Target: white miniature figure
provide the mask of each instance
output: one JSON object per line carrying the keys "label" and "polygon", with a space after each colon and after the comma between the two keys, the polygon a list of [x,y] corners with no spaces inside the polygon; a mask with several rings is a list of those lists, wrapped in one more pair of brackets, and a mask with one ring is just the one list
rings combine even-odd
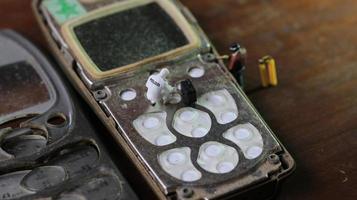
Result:
{"label": "white miniature figure", "polygon": [[160,72],[161,73],[151,75],[148,79],[146,83],[147,91],[146,96],[147,98],[151,103],[153,105],[160,101],[161,99],[166,103],[173,92],[174,92],[175,88],[169,85],[168,80],[167,82],[166,78],[170,72],[167,68],[163,68]]}

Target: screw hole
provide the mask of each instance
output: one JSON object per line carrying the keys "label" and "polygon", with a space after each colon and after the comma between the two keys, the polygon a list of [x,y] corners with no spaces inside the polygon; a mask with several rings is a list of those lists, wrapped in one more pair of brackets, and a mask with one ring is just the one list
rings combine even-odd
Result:
{"label": "screw hole", "polygon": [[213,62],[216,58],[214,54],[210,53],[206,54],[205,53],[202,57],[204,61],[209,62]]}
{"label": "screw hole", "polygon": [[67,120],[64,114],[58,113],[53,115],[49,118],[48,117],[47,124],[54,127],[60,127],[64,126],[67,121]]}
{"label": "screw hole", "polygon": [[270,154],[268,158],[271,163],[275,164],[279,163],[279,156],[275,154]]}
{"label": "screw hole", "polygon": [[193,196],[193,190],[189,188],[183,188],[182,191],[182,196],[186,198],[189,198]]}
{"label": "screw hole", "polygon": [[103,91],[103,90],[99,90],[94,93],[94,97],[98,100],[101,100],[106,98],[107,96],[106,92]]}

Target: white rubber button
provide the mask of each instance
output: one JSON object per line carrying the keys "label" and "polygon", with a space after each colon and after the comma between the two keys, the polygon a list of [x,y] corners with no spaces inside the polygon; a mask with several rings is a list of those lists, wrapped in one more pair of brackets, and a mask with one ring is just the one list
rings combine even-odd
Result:
{"label": "white rubber button", "polygon": [[208,156],[215,157],[219,156],[222,151],[221,147],[217,145],[213,144],[212,144],[208,146],[207,146],[205,150],[205,152]]}
{"label": "white rubber button", "polygon": [[222,105],[225,101],[223,97],[218,95],[210,95],[207,100],[213,105],[217,106]]}
{"label": "white rubber button", "polygon": [[170,164],[175,165],[183,164],[185,162],[186,158],[185,154],[178,152],[174,152],[169,154],[167,159]]}
{"label": "white rubber button", "polygon": [[221,117],[221,119],[224,124],[229,123],[233,121],[237,118],[237,115],[235,113],[231,112],[228,112],[221,114],[220,119]]}
{"label": "white rubber button", "polygon": [[252,134],[248,129],[244,128],[240,128],[236,129],[234,133],[234,137],[239,140],[249,140],[251,138]]}
{"label": "white rubber button", "polygon": [[180,119],[186,122],[192,121],[194,119],[195,115],[196,114],[192,111],[187,110],[183,112],[180,114]]}
{"label": "white rubber button", "polygon": [[196,138],[199,138],[205,136],[208,132],[208,130],[207,129],[202,127],[197,127],[199,128],[196,128],[192,130],[192,136]]}
{"label": "white rubber button", "polygon": [[182,180],[188,182],[192,182],[197,180],[200,179],[201,176],[200,173],[194,170],[188,170],[184,172],[183,172],[182,176]]}
{"label": "white rubber button", "polygon": [[247,158],[250,159],[254,159],[258,157],[262,152],[262,148],[257,146],[253,146],[249,148],[248,147],[246,154],[247,154]]}
{"label": "white rubber button", "polygon": [[120,92],[120,96],[122,100],[123,99],[125,101],[130,101],[136,98],[136,94],[137,95],[135,90],[131,89],[125,89],[127,90],[122,90],[124,91]]}
{"label": "white rubber button", "polygon": [[217,165],[217,170],[221,173],[227,173],[233,170],[235,166],[234,165],[233,163],[229,162],[222,162]]}
{"label": "white rubber button", "polygon": [[191,77],[194,78],[198,78],[203,76],[205,72],[203,68],[199,67],[191,67],[193,68],[189,69],[189,72],[188,72]]}
{"label": "white rubber button", "polygon": [[159,127],[160,123],[159,119],[158,119],[154,117],[150,117],[146,119],[145,119],[143,123],[144,128],[148,129],[152,129],[157,128]]}
{"label": "white rubber button", "polygon": [[159,146],[162,146],[170,144],[176,140],[172,137],[168,135],[161,135],[163,136],[159,136],[155,141],[155,144]]}

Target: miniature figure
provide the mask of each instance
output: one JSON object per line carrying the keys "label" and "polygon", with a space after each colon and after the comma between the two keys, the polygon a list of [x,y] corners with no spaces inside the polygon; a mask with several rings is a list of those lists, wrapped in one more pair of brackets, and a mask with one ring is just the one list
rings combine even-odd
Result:
{"label": "miniature figure", "polygon": [[167,68],[163,68],[159,73],[154,74],[149,77],[146,83],[147,91],[146,96],[153,106],[162,99],[164,104],[170,102],[178,103],[182,98],[184,105],[190,105],[197,101],[196,91],[192,83],[189,79],[181,81],[174,87],[169,84],[166,78],[170,73]]}
{"label": "miniature figure", "polygon": [[235,44],[231,45],[230,50],[232,53],[230,57],[229,56],[229,61],[228,68],[236,79],[239,84],[243,89],[244,85],[244,75],[243,73],[245,69],[246,61],[246,49],[242,47],[237,43],[233,43]]}
{"label": "miniature figure", "polygon": [[164,103],[166,103],[169,98],[170,94],[174,93],[175,88],[170,85],[169,84],[166,78],[170,72],[167,68],[165,68],[160,71],[160,73],[151,75],[148,79],[146,83],[147,91],[146,95],[147,99],[151,102],[152,105],[154,105],[162,99],[163,99]]}

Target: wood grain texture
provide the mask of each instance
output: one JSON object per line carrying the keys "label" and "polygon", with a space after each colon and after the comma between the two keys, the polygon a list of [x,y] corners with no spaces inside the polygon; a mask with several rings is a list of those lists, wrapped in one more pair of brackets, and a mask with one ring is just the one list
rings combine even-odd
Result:
{"label": "wood grain texture", "polygon": [[[292,154],[296,160],[297,166],[295,173],[284,182],[276,199],[300,200],[317,199],[357,199],[357,175],[356,171],[357,155],[357,0],[325,0],[321,1],[301,0],[288,1],[280,0],[182,0],[196,17],[206,33],[222,54],[227,53],[227,46],[234,41],[238,41],[248,48],[247,90],[250,98],[270,126]],[[12,28],[25,35],[42,48],[46,48],[45,42],[32,14],[29,0],[0,0],[0,28]],[[264,90],[257,89],[260,85],[257,59],[266,54],[270,54],[277,59],[280,83],[278,87]]]}

